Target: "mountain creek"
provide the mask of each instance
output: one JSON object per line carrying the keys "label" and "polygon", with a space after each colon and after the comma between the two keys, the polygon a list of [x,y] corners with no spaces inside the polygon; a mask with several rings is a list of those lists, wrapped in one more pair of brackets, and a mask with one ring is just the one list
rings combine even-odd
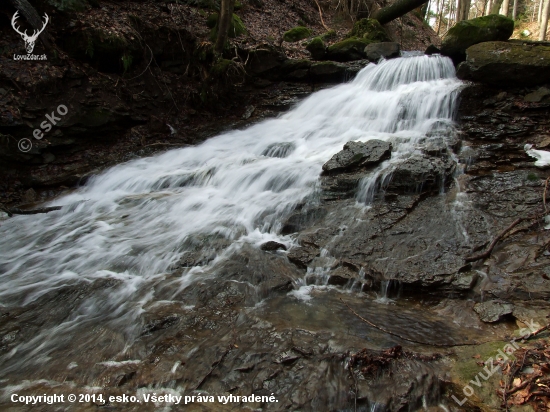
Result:
{"label": "mountain creek", "polygon": [[[516,22],[498,14],[457,21],[441,39],[418,8],[383,21],[374,16],[393,7],[385,0],[346,16],[330,5],[294,0],[233,2],[226,15],[217,1],[204,0],[127,2],[37,0],[33,5],[13,0],[0,5],[0,409],[8,411],[94,411],[106,409],[130,411],[447,411],[550,411],[550,351],[547,328],[550,322],[550,216],[548,212],[550,129],[550,43],[511,39]],[[13,58],[32,50],[47,60],[29,61]],[[33,11],[42,31],[29,43]]]}
{"label": "mountain creek", "polygon": [[[475,362],[495,356],[526,325],[546,326],[550,305],[550,233],[536,217],[544,213],[543,194],[549,171],[535,167],[523,145],[550,146],[549,103],[526,103],[523,89],[504,91],[458,80],[451,60],[441,56],[412,55],[365,66],[351,82],[321,89],[302,99],[281,115],[227,131],[198,144],[124,162],[90,177],[84,184],[51,200],[46,206],[63,206],[52,213],[4,219],[0,228],[1,370],[4,408],[13,407],[8,394],[102,393],[106,395],[274,396],[277,402],[189,403],[185,410],[364,410],[369,411],[434,410],[489,410],[501,403],[497,393],[499,373],[473,389],[476,393],[460,406],[465,386],[484,368]],[[471,260],[519,218],[513,230],[507,231],[486,257]],[[155,410],[155,404],[113,403],[126,410]],[[94,402],[72,405],[73,410],[96,410]]]}

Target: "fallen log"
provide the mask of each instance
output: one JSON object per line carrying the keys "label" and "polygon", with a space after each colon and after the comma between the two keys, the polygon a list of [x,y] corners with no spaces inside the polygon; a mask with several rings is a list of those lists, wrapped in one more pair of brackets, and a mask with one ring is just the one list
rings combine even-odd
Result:
{"label": "fallen log", "polygon": [[417,8],[421,6],[429,0],[396,0],[394,3],[386,7],[380,9],[374,13],[372,17],[380,22],[380,24],[385,24],[400,17]]}

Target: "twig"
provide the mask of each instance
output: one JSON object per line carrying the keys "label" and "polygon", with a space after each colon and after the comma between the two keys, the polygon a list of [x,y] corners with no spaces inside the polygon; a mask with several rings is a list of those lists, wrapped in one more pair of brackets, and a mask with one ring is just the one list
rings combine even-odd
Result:
{"label": "twig", "polygon": [[[150,47],[149,47],[147,43],[146,45],[149,49],[151,54],[151,58],[150,61],[146,67],[143,71],[143,72],[139,74],[139,75],[129,79],[126,80],[129,81],[130,81],[135,79],[143,75],[149,68],[153,60],[153,56],[154,56],[152,51]],[[118,85],[118,81],[117,79],[117,83]],[[116,85],[115,86],[116,88]]]}
{"label": "twig", "polygon": [[550,325],[545,325],[547,326],[542,327],[536,331],[534,332],[525,339],[527,340],[531,338],[535,337],[539,334],[549,329]]}
{"label": "twig", "polygon": [[490,256],[492,251],[500,239],[516,226],[520,223],[531,218],[518,218],[509,226],[505,229],[498,235],[495,237],[485,252],[472,256],[465,258],[465,262],[470,262],[475,261],[486,258]]}
{"label": "twig", "polygon": [[315,0],[315,2],[319,10],[320,19],[322,24],[324,28],[328,31],[330,30],[326,25],[323,19],[322,12],[321,8],[317,0]]}
{"label": "twig", "polygon": [[374,324],[366,319],[362,317],[357,313],[348,305],[341,299],[339,300],[357,317],[364,322],[377,329],[383,332],[397,337],[404,340],[428,346],[445,347],[466,346],[470,346],[479,345],[487,342],[473,342],[453,344],[443,344],[419,341],[404,337],[398,334],[387,330],[381,327]]}

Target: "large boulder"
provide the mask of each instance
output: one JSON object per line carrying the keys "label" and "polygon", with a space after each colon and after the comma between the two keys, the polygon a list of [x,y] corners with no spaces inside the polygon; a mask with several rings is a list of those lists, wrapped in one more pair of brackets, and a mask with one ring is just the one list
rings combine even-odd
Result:
{"label": "large boulder", "polygon": [[455,64],[457,64],[465,60],[466,56],[466,51],[469,47],[483,42],[498,41],[504,41],[509,39],[513,32],[514,26],[514,21],[504,16],[491,14],[493,15],[485,16],[469,20],[461,21],[451,28],[443,40],[441,48],[441,53],[452,58]]}
{"label": "large boulder", "polygon": [[366,57],[371,61],[375,62],[382,58],[388,59],[392,58],[399,57],[400,53],[400,45],[395,42],[382,42],[378,43],[373,43],[366,46],[365,50]]}
{"label": "large boulder", "polygon": [[528,43],[502,42],[487,42],[468,47],[466,61],[460,64],[457,71],[457,75],[460,79],[480,82],[501,87],[512,86],[533,86],[545,84],[550,82],[550,46],[533,42]]}
{"label": "large boulder", "polygon": [[354,168],[373,165],[391,157],[391,144],[385,141],[373,139],[366,142],[367,143],[351,141],[345,144],[343,150],[337,153],[327,162],[322,167],[324,172],[332,172],[345,170],[349,170]]}
{"label": "large boulder", "polygon": [[365,59],[366,55],[364,49],[371,41],[361,38],[352,37],[334,44],[328,47],[325,58],[328,60],[332,60],[342,62]]}

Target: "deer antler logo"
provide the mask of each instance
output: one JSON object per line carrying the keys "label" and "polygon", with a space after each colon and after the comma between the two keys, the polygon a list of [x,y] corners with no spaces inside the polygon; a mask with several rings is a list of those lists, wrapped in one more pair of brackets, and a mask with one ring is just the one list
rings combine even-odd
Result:
{"label": "deer antler logo", "polygon": [[16,21],[18,17],[19,11],[17,11],[13,16],[11,23],[14,30],[19,34],[20,34],[25,43],[25,47],[28,54],[32,54],[35,44],[38,37],[44,30],[49,21],[49,16],[45,13],[45,18],[44,16],[45,21],[42,28],[39,30],[35,30],[32,36],[28,35],[26,29],[24,33],[20,31],[19,27],[16,26]]}

